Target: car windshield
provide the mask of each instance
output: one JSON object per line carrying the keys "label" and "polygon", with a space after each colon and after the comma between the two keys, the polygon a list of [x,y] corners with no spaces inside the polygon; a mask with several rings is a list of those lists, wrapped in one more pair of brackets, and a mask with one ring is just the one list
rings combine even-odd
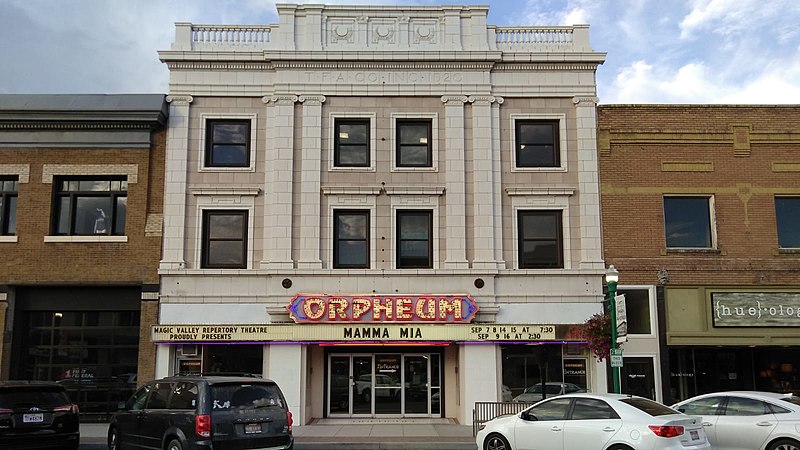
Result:
{"label": "car windshield", "polygon": [[235,410],[252,409],[266,407],[277,407],[284,408],[284,405],[276,385],[267,383],[241,384],[216,384],[211,387],[212,403],[212,411],[227,410]]}
{"label": "car windshield", "polygon": [[49,408],[67,405],[71,403],[62,389],[53,387],[39,387],[31,386],[29,387],[24,387],[4,389],[0,389],[0,408],[17,408],[29,406],[33,406]]}
{"label": "car windshield", "polygon": [[[546,385],[546,394],[559,394],[561,391],[561,385]],[[528,393],[542,393],[542,384],[538,384],[528,388],[525,392]]]}
{"label": "car windshield", "polygon": [[620,402],[630,405],[646,413],[651,416],[660,416],[665,415],[680,414],[680,413],[666,406],[651,400],[643,398],[628,398],[620,400]]}

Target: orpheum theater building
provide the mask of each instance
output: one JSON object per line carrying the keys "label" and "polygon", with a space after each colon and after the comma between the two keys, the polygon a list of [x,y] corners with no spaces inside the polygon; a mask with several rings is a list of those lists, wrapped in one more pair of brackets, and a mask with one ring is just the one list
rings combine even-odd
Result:
{"label": "orpheum theater building", "polygon": [[443,418],[471,424],[474,402],[507,400],[539,382],[567,381],[595,391],[606,391],[605,365],[595,363],[580,338],[579,325],[602,308],[602,258],[596,152],[595,71],[606,55],[591,50],[588,26],[503,28],[487,24],[487,6],[414,7],[278,5],[278,24],[249,26],[177,24],[174,44],[158,54],[170,69],[170,116],[167,151],[164,242],[158,324],[151,329],[156,351],[156,377],[185,372],[248,372],[278,381],[300,425],[318,418]]}

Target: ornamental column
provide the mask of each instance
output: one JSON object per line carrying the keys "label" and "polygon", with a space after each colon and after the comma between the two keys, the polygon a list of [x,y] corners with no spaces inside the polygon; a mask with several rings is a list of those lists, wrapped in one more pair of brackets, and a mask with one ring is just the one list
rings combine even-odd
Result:
{"label": "ornamental column", "polygon": [[302,269],[315,269],[322,268],[320,245],[321,213],[321,170],[322,148],[322,105],[326,99],[323,95],[303,95],[298,98],[302,105],[302,130],[301,145],[302,149],[300,178],[300,220],[299,227],[300,241],[299,258],[297,266]]}
{"label": "ornamental column", "polygon": [[163,242],[162,257],[159,268],[161,270],[185,269],[185,258],[184,254],[185,246],[187,177],[189,119],[189,107],[193,100],[191,95],[171,95],[166,97],[166,101],[170,104],[169,126],[167,132],[165,171],[164,201],[163,224]]}
{"label": "ornamental column", "polygon": [[445,105],[445,170],[446,196],[446,256],[443,267],[450,269],[465,269],[469,267],[466,255],[466,187],[465,174],[466,170],[465,153],[464,105],[467,100],[467,96],[442,96],[441,100]]}
{"label": "ornamental column", "polygon": [[604,263],[602,254],[599,180],[598,176],[596,106],[598,99],[594,97],[574,97],[573,102],[576,106],[578,173],[580,212],[581,254],[580,269],[604,269]]}
{"label": "ornamental column", "polygon": [[264,251],[260,267],[264,269],[292,269],[294,265],[291,256],[293,206],[292,201],[294,130],[294,106],[298,99],[296,95],[266,96],[262,99],[267,106],[267,123],[266,150],[264,227],[263,233]]}

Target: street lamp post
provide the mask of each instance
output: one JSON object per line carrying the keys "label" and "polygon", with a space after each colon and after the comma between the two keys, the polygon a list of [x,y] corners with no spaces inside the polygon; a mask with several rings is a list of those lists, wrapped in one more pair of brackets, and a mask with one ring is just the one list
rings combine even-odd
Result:
{"label": "street lamp post", "polygon": [[[610,353],[612,356],[617,348],[617,331],[616,308],[616,302],[615,300],[617,284],[619,277],[619,273],[613,265],[610,265],[605,274],[609,295],[609,307],[611,323],[611,348]],[[619,394],[621,392],[620,381],[620,369],[613,364],[612,365],[612,377],[614,394],[615,393]]]}

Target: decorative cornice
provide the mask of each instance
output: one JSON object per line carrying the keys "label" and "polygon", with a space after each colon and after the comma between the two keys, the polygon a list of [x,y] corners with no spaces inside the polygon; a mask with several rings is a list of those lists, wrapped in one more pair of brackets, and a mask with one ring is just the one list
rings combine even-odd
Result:
{"label": "decorative cornice", "polygon": [[152,128],[152,124],[143,122],[123,123],[108,123],[86,122],[68,122],[56,121],[34,122],[21,120],[19,121],[0,121],[0,129],[17,130],[57,130],[69,129],[92,130],[108,130],[112,129],[116,130],[123,129],[148,129]]}
{"label": "decorative cornice", "polygon": [[524,71],[528,72],[533,71],[593,71],[597,69],[597,64],[591,64],[577,63],[573,64],[563,63],[536,63],[524,64],[502,63],[498,63],[494,65],[493,70],[498,71]]}
{"label": "decorative cornice", "polygon": [[218,70],[222,71],[241,70],[265,71],[274,69],[274,64],[267,62],[207,62],[185,61],[179,62],[166,62],[168,69],[173,70]]}
{"label": "decorative cornice", "polygon": [[577,189],[572,187],[526,187],[522,188],[505,188],[507,195],[512,196],[569,196],[573,195]]}
{"label": "decorative cornice", "polygon": [[298,97],[298,101],[302,103],[308,102],[310,104],[321,104],[326,101],[326,97],[323,95],[302,95]]}
{"label": "decorative cornice", "polygon": [[595,107],[599,101],[599,97],[589,96],[577,96],[573,98],[573,103],[580,106],[588,106]]}
{"label": "decorative cornice", "polygon": [[371,195],[376,196],[381,193],[382,188],[377,186],[327,186],[321,188],[323,195]]}
{"label": "decorative cornice", "polygon": [[209,186],[199,186],[197,187],[190,188],[190,192],[195,196],[211,196],[216,195],[220,196],[224,195],[229,196],[258,196],[261,191],[260,187],[254,186],[229,187]]}
{"label": "decorative cornice", "polygon": [[455,105],[466,103],[468,100],[467,96],[461,95],[445,95],[441,97],[441,101],[446,104],[451,103]]}
{"label": "decorative cornice", "polygon": [[463,62],[459,61],[451,62],[394,62],[372,61],[368,62],[348,61],[272,61],[272,67],[276,69],[311,69],[334,70],[389,70],[393,69],[404,70],[418,70],[422,69],[433,70],[475,70],[484,71],[492,69],[494,63],[480,62]]}
{"label": "decorative cornice", "polygon": [[475,96],[469,96],[467,100],[471,103],[486,104],[490,104],[496,102],[501,103],[504,101],[501,97],[497,97],[489,95],[479,95]]}
{"label": "decorative cornice", "polygon": [[294,95],[287,95],[276,95],[266,96],[262,97],[262,101],[266,104],[272,103],[278,105],[292,105],[298,101],[298,96]]}
{"label": "decorative cornice", "polygon": [[193,102],[193,97],[190,95],[168,95],[165,100],[169,103],[174,103],[181,106],[187,106]]}
{"label": "decorative cornice", "polygon": [[446,188],[431,186],[432,187],[418,186],[399,186],[397,187],[385,187],[384,190],[387,195],[435,195],[439,196],[444,194]]}

